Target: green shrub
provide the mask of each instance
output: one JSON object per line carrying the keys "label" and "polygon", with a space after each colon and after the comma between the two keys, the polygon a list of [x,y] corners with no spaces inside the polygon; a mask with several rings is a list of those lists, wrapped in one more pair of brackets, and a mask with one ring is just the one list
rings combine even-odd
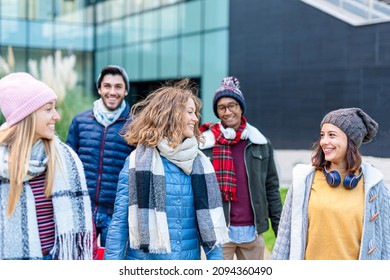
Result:
{"label": "green shrub", "polygon": [[[275,242],[275,235],[270,223],[269,230],[263,234],[263,236],[265,241],[266,249],[270,252],[272,252]],[[288,189],[286,188],[280,188],[280,193],[282,201],[283,205],[284,203],[287,192]]]}
{"label": "green shrub", "polygon": [[80,91],[74,90],[68,92],[63,102],[57,105],[57,110],[62,118],[59,121],[56,125],[56,132],[59,137],[62,141],[65,141],[67,137],[69,127],[74,116],[81,112],[93,107],[93,103],[95,99],[91,94],[86,94]]}

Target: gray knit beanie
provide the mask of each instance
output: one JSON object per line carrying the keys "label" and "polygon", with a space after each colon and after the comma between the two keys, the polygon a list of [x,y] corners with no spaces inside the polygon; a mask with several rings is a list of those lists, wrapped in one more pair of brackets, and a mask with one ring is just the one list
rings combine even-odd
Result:
{"label": "gray knit beanie", "polygon": [[376,135],[378,128],[378,124],[369,116],[365,112],[359,108],[345,108],[333,111],[327,114],[323,119],[321,123],[320,127],[322,127],[324,123],[329,123],[334,125],[341,129],[359,148],[362,143],[367,143],[371,142]]}
{"label": "gray knit beanie", "polygon": [[217,106],[218,100],[224,97],[229,97],[235,99],[239,104],[241,108],[242,112],[243,115],[244,113],[246,108],[246,104],[245,99],[240,89],[240,84],[237,78],[232,76],[228,77],[225,77],[222,81],[220,87],[217,89],[213,99],[213,108],[215,115],[219,118],[217,110]]}

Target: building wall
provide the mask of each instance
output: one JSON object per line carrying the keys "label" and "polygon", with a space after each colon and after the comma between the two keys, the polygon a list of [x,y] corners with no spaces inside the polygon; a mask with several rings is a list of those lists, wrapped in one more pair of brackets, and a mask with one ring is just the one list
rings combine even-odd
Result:
{"label": "building wall", "polygon": [[310,149],[313,142],[319,137],[319,125],[324,115],[329,111],[343,107],[361,107],[379,123],[380,127],[377,137],[371,144],[362,146],[362,153],[368,156],[390,157],[390,123],[388,115],[390,104],[390,23],[354,27],[297,0],[275,0],[269,1],[245,0],[245,5],[239,0],[230,0],[230,48],[229,73],[239,78],[242,90],[247,101],[247,116],[250,122],[256,125],[271,141],[276,149]]}
{"label": "building wall", "polygon": [[30,71],[29,66],[29,61],[34,60],[38,62],[42,59],[54,54],[58,50],[62,51],[62,56],[67,56],[73,53],[76,57],[76,70],[78,74],[78,87],[86,91],[90,91],[93,85],[92,77],[93,53],[93,7],[86,4],[87,0],[76,0],[72,1],[60,0],[0,0],[0,56],[6,58],[8,54],[8,47],[12,47],[15,57],[15,65],[13,71]]}
{"label": "building wall", "polygon": [[[96,23],[95,77],[100,72],[101,68],[108,64],[117,64],[122,66],[127,70],[131,83],[145,83],[166,80],[174,80],[184,76],[200,80],[200,92],[204,105],[202,111],[203,121],[216,120],[212,110],[212,98],[222,79],[228,74],[229,31],[229,0],[216,0],[210,1],[202,0],[180,1],[176,0],[166,1],[130,1],[118,0],[116,1],[106,1],[96,4]],[[141,95],[137,93],[130,92],[130,94]]]}

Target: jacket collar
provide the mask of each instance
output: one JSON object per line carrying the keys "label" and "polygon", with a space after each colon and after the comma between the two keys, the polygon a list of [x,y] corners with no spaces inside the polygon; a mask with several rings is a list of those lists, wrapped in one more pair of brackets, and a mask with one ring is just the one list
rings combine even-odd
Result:
{"label": "jacket collar", "polygon": [[[384,176],[382,172],[372,166],[370,163],[363,161],[361,166],[362,168],[364,178],[365,192],[367,193],[368,190],[377,184],[384,179]],[[297,178],[305,178],[312,172],[314,172],[314,167],[310,165],[303,164],[299,164],[294,168],[293,172],[293,176]]]}
{"label": "jacket collar", "polygon": [[[256,144],[260,145],[267,144],[267,140],[263,134],[256,128],[248,123],[247,124],[247,128],[249,132],[249,135],[248,140],[253,143]],[[205,142],[203,145],[201,142],[199,146],[201,150],[208,149],[214,147],[215,141],[215,137],[211,130],[208,130],[202,133],[202,134],[204,138]]]}

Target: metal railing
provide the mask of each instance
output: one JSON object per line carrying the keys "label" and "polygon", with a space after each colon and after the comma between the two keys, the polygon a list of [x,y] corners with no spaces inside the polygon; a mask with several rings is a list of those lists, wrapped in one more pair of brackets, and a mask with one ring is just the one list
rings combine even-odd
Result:
{"label": "metal railing", "polygon": [[390,21],[390,5],[386,2],[390,2],[390,0],[381,0],[383,1],[375,0],[301,0],[301,1],[311,5],[345,21],[353,25],[362,25],[371,24]]}

